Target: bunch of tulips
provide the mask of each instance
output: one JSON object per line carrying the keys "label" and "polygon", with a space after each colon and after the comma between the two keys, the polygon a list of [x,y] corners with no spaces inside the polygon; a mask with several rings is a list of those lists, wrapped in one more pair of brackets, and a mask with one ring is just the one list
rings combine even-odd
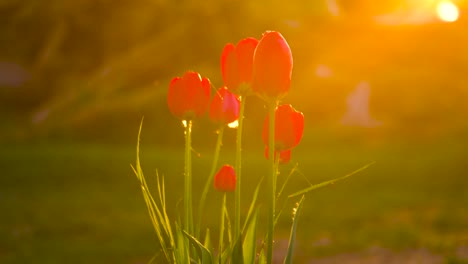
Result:
{"label": "bunch of tulips", "polygon": [[[304,123],[304,115],[288,104],[279,104],[290,88],[293,60],[289,45],[281,34],[275,31],[266,31],[259,40],[252,38],[241,39],[236,46],[230,43],[225,46],[221,55],[221,71],[224,85],[215,91],[211,99],[212,85],[208,78],[202,77],[196,72],[188,71],[181,77],[176,77],[170,81],[167,102],[171,113],[182,121],[185,131],[185,153],[183,213],[177,220],[171,221],[166,212],[164,181],[157,178],[157,194],[155,199],[149,190],[140,166],[138,144],[136,166],[132,167],[141,184],[142,190],[165,260],[169,263],[273,263],[273,249],[274,229],[278,216],[275,211],[278,164],[289,162],[292,149],[298,145],[303,135]],[[271,161],[271,168],[266,177],[266,186],[260,181],[255,191],[246,217],[241,218],[242,148],[242,138],[244,111],[247,99],[251,96],[258,96],[263,100],[268,110],[263,126],[262,137],[265,147],[265,157]],[[194,219],[192,192],[192,149],[191,142],[192,124],[202,117],[208,111],[210,120],[218,125],[217,139],[211,171],[207,179],[198,204],[197,220]],[[202,236],[201,224],[206,198],[211,186],[223,194],[223,201],[221,210],[218,246],[214,248],[208,228]],[[235,165],[225,164],[219,168],[218,159],[222,144],[224,127],[237,121]],[[347,177],[353,173],[337,179],[311,186],[290,195],[289,197],[302,196],[294,209],[293,223],[289,244],[284,263],[292,263],[293,252],[298,213],[302,207],[305,193]],[[261,238],[262,243],[257,246],[257,221],[259,208],[257,204],[258,191],[262,187],[266,188],[267,198],[267,218],[266,235]],[[234,213],[232,226],[226,203],[226,194],[234,191]]]}

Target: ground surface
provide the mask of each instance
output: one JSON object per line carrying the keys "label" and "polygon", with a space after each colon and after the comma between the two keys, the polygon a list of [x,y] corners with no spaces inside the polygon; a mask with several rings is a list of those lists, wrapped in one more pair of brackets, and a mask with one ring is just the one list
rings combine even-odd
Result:
{"label": "ground surface", "polygon": [[[279,178],[280,184],[297,161],[301,174],[295,173],[286,188],[285,194],[307,186],[304,176],[313,183],[343,175],[371,161],[377,161],[371,168],[345,181],[328,188],[321,189],[307,195],[303,213],[299,221],[298,246],[296,252],[296,263],[468,263],[468,175],[466,141],[449,139],[415,143],[410,141],[379,144],[362,144],[358,142],[334,142],[330,139],[325,142],[314,140],[307,142],[294,153],[293,163],[284,167]],[[35,144],[18,146],[3,146],[0,150],[1,175],[0,180],[0,263],[146,263],[157,251],[157,244],[137,182],[128,166],[135,160],[134,146],[123,147],[69,144]],[[183,162],[181,151],[142,145],[143,169],[150,180],[156,168],[166,176],[168,200],[173,203],[168,212],[173,215],[181,192]],[[251,191],[257,183],[266,164],[262,151],[253,149],[245,153],[243,180],[245,201],[250,199]],[[278,224],[277,255],[283,251],[291,222],[291,208],[296,200],[286,200],[284,212]],[[214,233],[218,216],[219,194],[211,192],[205,220]],[[206,171],[210,162],[209,151],[200,150],[201,157],[194,159],[195,171]],[[194,190],[201,188],[201,180],[196,180]],[[203,177],[198,173],[193,177]]]}

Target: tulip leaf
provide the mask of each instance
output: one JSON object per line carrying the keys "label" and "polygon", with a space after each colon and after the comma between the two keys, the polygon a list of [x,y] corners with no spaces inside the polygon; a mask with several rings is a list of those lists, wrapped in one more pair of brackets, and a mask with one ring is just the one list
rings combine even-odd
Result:
{"label": "tulip leaf", "polygon": [[255,260],[256,252],[256,239],[257,225],[258,207],[255,211],[253,216],[248,226],[245,236],[243,244],[244,263],[247,264],[254,264]]}
{"label": "tulip leaf", "polygon": [[[212,241],[211,242],[210,230],[211,229],[207,228],[205,236],[204,246],[211,252],[214,252],[214,247]],[[214,254],[212,254],[212,263],[215,263]]]}
{"label": "tulip leaf", "polygon": [[176,241],[177,245],[175,249],[174,248],[175,254],[175,263],[177,264],[188,263],[190,262],[189,257],[189,249],[186,245],[185,240],[186,240],[184,236],[180,227],[180,217],[177,224],[176,222]]}
{"label": "tulip leaf", "polygon": [[297,224],[299,216],[300,213],[303,206],[303,202],[305,198],[304,194],[298,203],[297,202],[297,207],[293,209],[294,211],[293,222],[290,235],[288,249],[286,257],[284,261],[284,264],[292,264],[293,262],[293,253],[295,244],[296,234]]}
{"label": "tulip leaf", "polygon": [[258,264],[266,264],[267,262],[265,257],[264,250],[262,249],[259,255],[258,262]]}
{"label": "tulip leaf", "polygon": [[229,247],[225,249],[222,253],[219,258],[219,263],[222,264],[227,263],[228,261],[228,257],[229,257],[231,253],[231,249]]}
{"label": "tulip leaf", "polygon": [[240,236],[235,242],[235,243],[232,250],[231,259],[231,263],[242,264],[244,264],[243,249],[242,244],[242,240]]}
{"label": "tulip leaf", "polygon": [[218,251],[218,255],[219,263],[225,263],[222,261],[223,257],[223,250],[224,243],[225,223],[225,213],[224,213],[226,205],[226,196],[224,193],[223,197],[223,201],[221,211],[221,218],[219,232]]}
{"label": "tulip leaf", "polygon": [[259,190],[263,181],[264,177],[262,177],[259,182],[254,192],[252,200],[248,211],[246,219],[244,225],[242,229],[242,233],[244,233],[248,222],[249,222],[251,217],[254,210],[255,204],[258,196]]}
{"label": "tulip leaf", "polygon": [[304,194],[305,194],[313,190],[323,187],[334,184],[339,181],[343,180],[349,177],[366,169],[375,163],[375,161],[374,161],[344,176],[331,180],[327,181],[317,184],[311,186],[302,190],[289,195],[288,198],[290,198]]}
{"label": "tulip leaf", "polygon": [[[227,227],[225,227],[223,222],[222,220],[222,225],[220,231],[223,230],[223,232],[227,232],[228,238],[228,245],[232,245],[232,241],[231,224],[227,208],[225,205],[223,208],[223,216],[226,221]],[[221,246],[218,255],[219,254],[220,263],[227,263],[228,259],[231,255],[233,248],[232,246],[229,246],[222,250],[221,251],[222,247]]]}
{"label": "tulip leaf", "polygon": [[211,264],[212,262],[212,253],[201,243],[194,237],[188,233],[184,230],[183,233],[188,240],[195,249],[197,253],[199,258],[203,264]]}
{"label": "tulip leaf", "polygon": [[226,230],[227,228],[228,240],[228,244],[231,245],[232,243],[231,223],[229,215],[227,208],[228,207],[224,207],[224,212],[227,226]]}

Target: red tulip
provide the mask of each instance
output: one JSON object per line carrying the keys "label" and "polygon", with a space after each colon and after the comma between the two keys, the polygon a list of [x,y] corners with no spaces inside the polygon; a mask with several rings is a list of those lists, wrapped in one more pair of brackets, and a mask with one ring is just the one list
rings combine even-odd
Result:
{"label": "red tulip", "polygon": [[173,115],[183,120],[189,120],[203,115],[207,110],[210,99],[210,81],[206,78],[202,78],[198,73],[189,71],[184,74],[184,77],[176,77],[170,82],[168,94],[168,105],[170,110]]}
{"label": "red tulip", "polygon": [[232,91],[238,94],[242,94],[246,92],[242,89],[241,84],[246,84],[250,85],[252,78],[252,71],[253,55],[258,42],[255,38],[245,38],[237,43],[237,47],[231,43],[227,44],[222,51],[221,60],[221,68],[224,84]]}
{"label": "red tulip", "polygon": [[[301,139],[303,134],[304,124],[304,118],[303,113],[296,111],[292,106],[288,104],[289,105],[281,105],[276,109],[275,114],[275,151],[282,151],[290,149],[298,145]],[[264,123],[262,137],[265,145],[268,146],[269,138],[269,118],[267,117]]]}
{"label": "red tulip", "polygon": [[219,124],[226,125],[233,122],[239,118],[240,102],[238,97],[227,89],[226,87],[223,87],[218,90],[214,96],[213,100],[212,100],[209,112],[210,119],[214,122]]}
{"label": "red tulip", "polygon": [[[291,157],[291,150],[289,149],[287,150],[279,151],[279,163],[282,164],[286,164],[290,161]],[[268,158],[269,160],[269,150],[268,146],[266,146],[264,154],[267,160]],[[275,158],[276,160],[278,151],[275,151],[274,159]]]}
{"label": "red tulip", "polygon": [[280,98],[288,92],[290,86],[293,63],[291,51],[289,45],[280,33],[275,31],[268,31],[263,34],[262,38],[259,42],[254,54],[253,67],[253,83],[252,90],[264,98]]}
{"label": "red tulip", "polygon": [[233,167],[229,165],[224,165],[218,172],[215,176],[214,179],[214,188],[219,191],[224,192],[232,192],[235,190],[236,186],[236,175],[235,171]]}

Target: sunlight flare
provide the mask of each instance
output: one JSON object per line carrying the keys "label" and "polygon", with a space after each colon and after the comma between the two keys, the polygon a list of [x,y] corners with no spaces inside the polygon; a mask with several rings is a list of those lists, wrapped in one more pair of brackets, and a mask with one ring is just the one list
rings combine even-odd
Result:
{"label": "sunlight flare", "polygon": [[439,19],[445,22],[454,22],[458,19],[459,15],[459,11],[457,6],[453,3],[449,1],[441,1],[437,6],[437,14],[439,18]]}
{"label": "sunlight flare", "polygon": [[237,128],[239,124],[238,121],[239,120],[236,120],[228,124],[228,127],[231,128]]}

